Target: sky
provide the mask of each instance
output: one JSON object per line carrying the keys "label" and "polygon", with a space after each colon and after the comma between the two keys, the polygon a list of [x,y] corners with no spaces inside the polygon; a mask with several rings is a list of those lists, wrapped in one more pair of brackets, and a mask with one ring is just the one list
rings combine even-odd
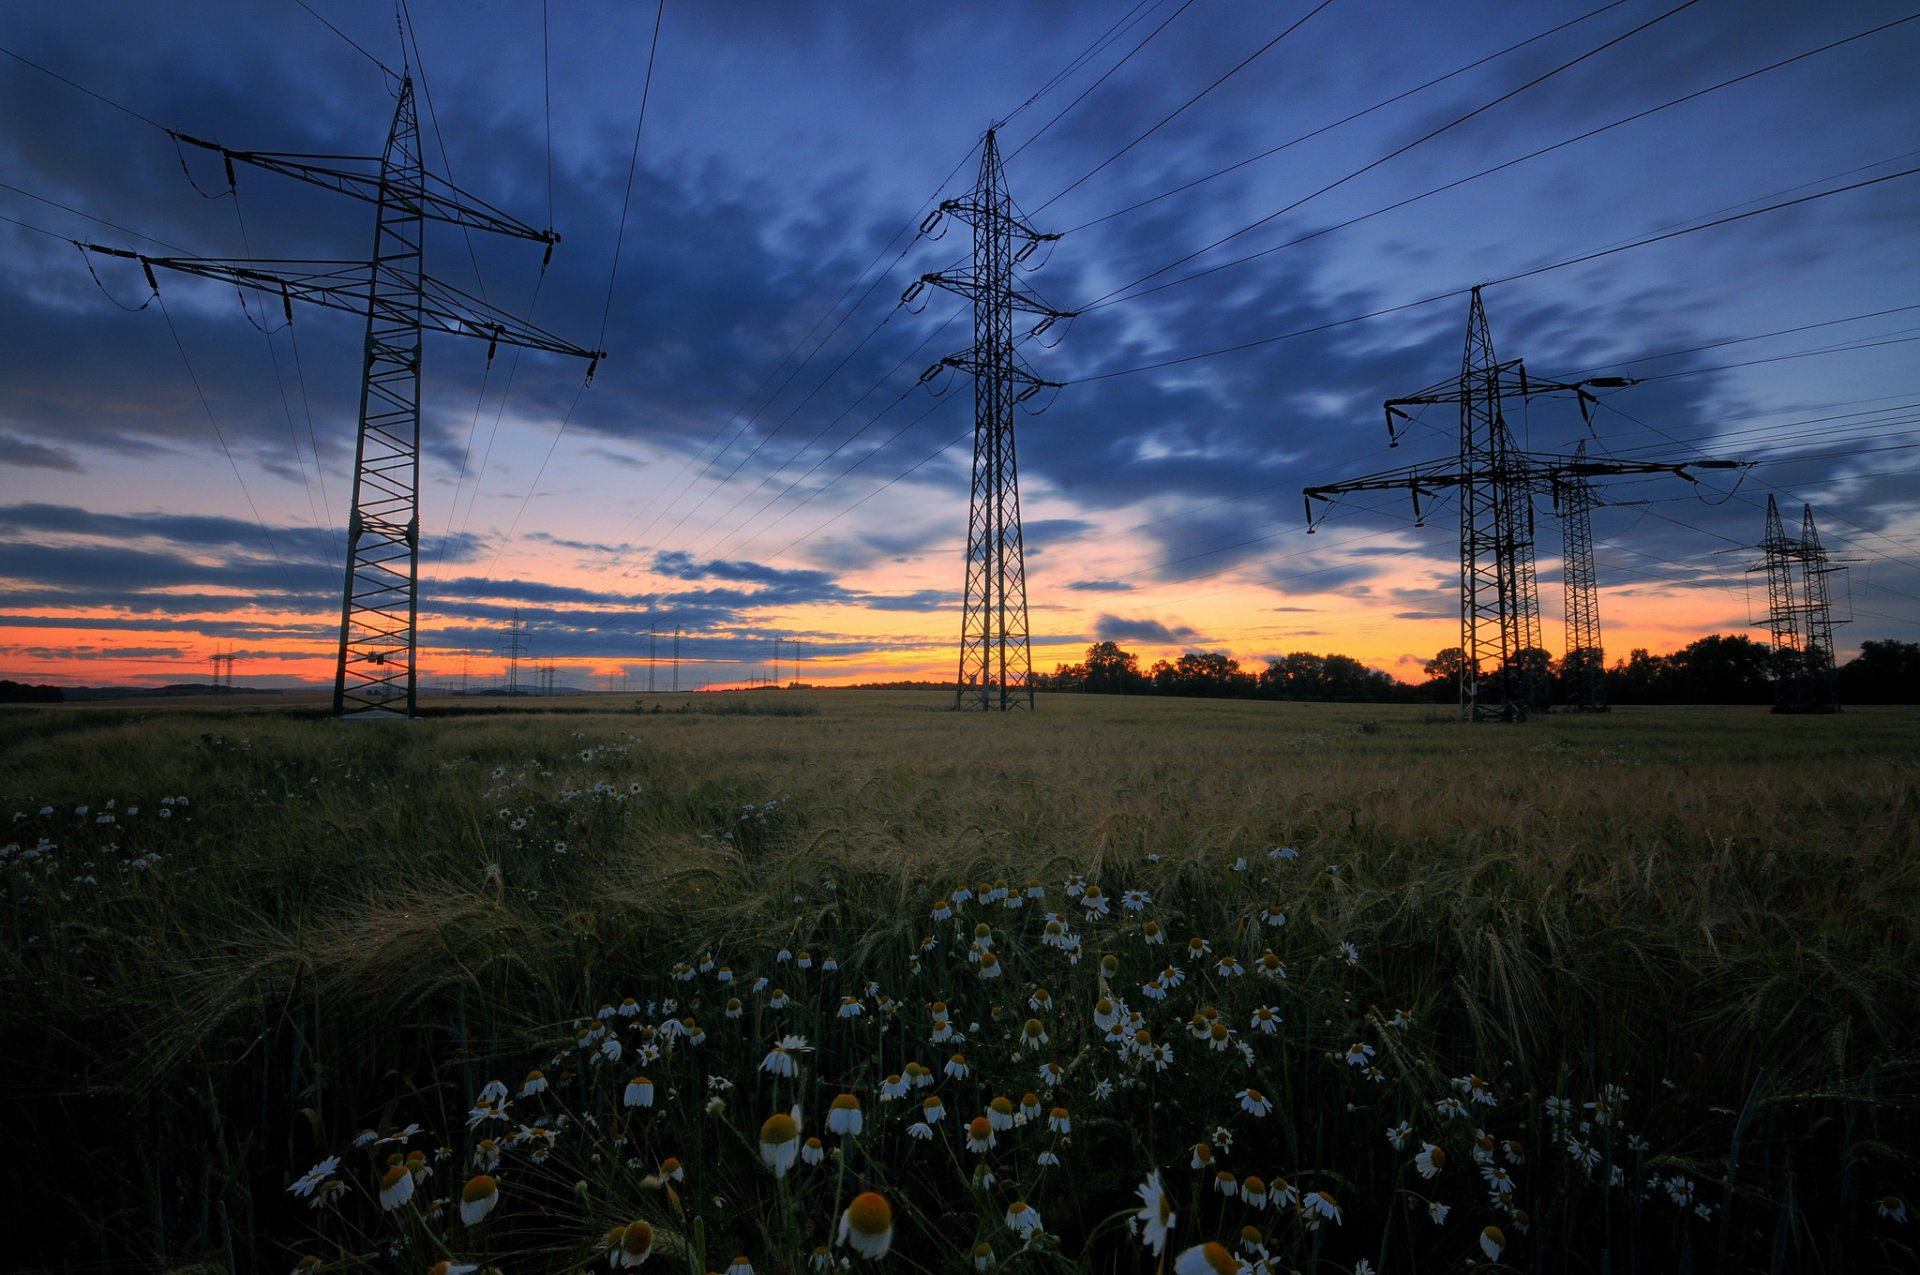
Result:
{"label": "sky", "polygon": [[[240,686],[332,682],[365,324],[350,313],[299,307],[163,269],[156,301],[138,265],[72,241],[182,257],[366,260],[373,206],[299,181],[177,144],[168,128],[240,150],[379,155],[394,115],[397,70],[413,76],[429,171],[561,240],[543,271],[540,244],[435,225],[425,241],[427,272],[605,359],[501,349],[453,332],[424,338],[419,667],[423,690],[499,682],[515,614],[525,625],[526,660],[575,688],[666,689],[677,631],[681,689],[778,676],[817,684],[952,677],[958,654],[974,409],[963,373],[921,374],[974,341],[967,302],[914,280],[968,264],[971,230],[936,204],[972,192],[989,127],[1027,223],[1058,236],[1021,266],[1019,286],[1073,317],[1019,343],[1027,367],[1062,386],[1024,402],[1015,427],[1034,669],[1045,672],[1107,639],[1152,660],[1219,651],[1254,669],[1289,651],[1341,652],[1407,680],[1459,636],[1458,508],[1385,491],[1339,499],[1308,534],[1301,490],[1457,453],[1458,416],[1424,408],[1391,449],[1380,404],[1458,376],[1470,288],[1480,284],[1496,352],[1538,377],[1627,376],[1586,418],[1565,398],[1508,406],[1523,448],[1635,460],[1745,459],[1747,470],[1603,481],[1592,519],[1607,657],[1727,632],[1767,638],[1760,542],[1769,495],[1795,529],[1807,504],[1832,556],[1842,659],[1868,639],[1915,640],[1920,614],[1916,337],[1920,337],[1920,20],[1902,4],[1592,2],[1447,5],[1154,0],[1050,4],[738,1],[733,3],[205,0],[188,7],[78,0],[9,12],[0,51],[0,678],[74,685],[203,682],[228,651]],[[1545,644],[1563,649],[1559,523],[1541,495],[1535,525]]]}

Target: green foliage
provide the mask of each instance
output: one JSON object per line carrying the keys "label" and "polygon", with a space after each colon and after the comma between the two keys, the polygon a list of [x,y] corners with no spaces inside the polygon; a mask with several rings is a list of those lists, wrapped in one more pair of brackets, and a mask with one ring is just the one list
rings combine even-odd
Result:
{"label": "green foliage", "polygon": [[[1425,726],[1418,709],[1080,696],[994,722],[925,710],[930,696],[809,693],[812,716],[519,715],[379,725],[243,712],[11,710],[0,760],[0,1043],[17,1143],[0,1195],[19,1265],[271,1269],[311,1252],[332,1268],[422,1269],[443,1258],[540,1272],[596,1263],[609,1228],[648,1220],[659,1261],[697,1274],[745,1254],[759,1272],[800,1270],[858,1189],[880,1190],[894,1207],[894,1262],[966,1273],[983,1241],[1006,1269],[1149,1270],[1156,1264],[1122,1224],[1149,1169],[1169,1186],[1179,1248],[1259,1227],[1274,1269],[1454,1269],[1479,1256],[1482,1227],[1502,1227],[1508,1264],[1555,1269],[1898,1269],[1916,1261],[1910,1230],[1880,1210],[1916,1197],[1916,1100],[1920,722],[1896,711],[1784,722],[1761,711],[1624,712],[1503,727]],[[796,1103],[823,1156],[776,1179],[758,1155],[760,1122]],[[999,1095],[1019,1108],[1027,1092],[1070,1111],[1069,1133],[1029,1117],[970,1153],[960,1128]],[[501,1202],[474,1227],[454,1219],[489,1138]],[[416,1198],[389,1212],[375,1198],[389,1156],[422,1151]],[[1218,1194],[1220,1169],[1291,1189],[1279,1203]],[[856,1093],[866,1122],[857,1138],[826,1131],[829,1103]],[[1146,1041],[1095,1023],[1101,996],[1139,1012]],[[880,1092],[914,1060],[935,1082],[891,1103]],[[1040,1212],[1046,1230],[1022,1242],[1004,1218],[1016,1198]],[[762,1066],[785,1034],[807,1038],[790,1078]],[[911,1129],[928,1093],[948,1108],[924,1141]],[[1339,1204],[1338,1224],[1301,1208],[1319,1190]],[[654,1106],[626,1105],[634,1074],[653,1080]],[[476,1101],[495,1077],[510,1090],[504,1113]],[[1428,1143],[1447,1159],[1431,1180],[1413,1162]],[[1511,1198],[1490,1194],[1482,1168],[1511,1176]],[[333,1156],[304,1197],[287,1189]],[[984,938],[1002,975],[981,978]]]}

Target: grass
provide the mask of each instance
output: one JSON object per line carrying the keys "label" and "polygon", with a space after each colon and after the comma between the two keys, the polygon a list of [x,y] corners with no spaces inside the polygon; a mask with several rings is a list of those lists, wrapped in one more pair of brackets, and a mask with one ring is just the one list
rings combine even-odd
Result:
{"label": "grass", "polygon": [[[1147,1172],[1158,1168],[1178,1218],[1167,1254],[1213,1239],[1274,1270],[1425,1270],[1900,1270],[1920,1261],[1904,1211],[1916,1191],[1920,717],[1900,709],[1794,721],[1745,710],[1647,710],[1468,728],[1426,709],[1061,696],[993,720],[943,712],[926,694],[809,692],[557,715],[506,713],[377,725],[264,709],[13,709],[0,721],[0,890],[0,1098],[23,1152],[1,1169],[0,1212],[28,1267],[269,1270],[310,1254],[326,1269],[423,1269],[442,1259],[530,1271],[604,1266],[609,1228],[647,1220],[657,1263],[721,1272],[737,1254],[761,1272],[807,1269],[857,1190],[877,1190],[894,1210],[893,1265],[970,1272],[984,1242],[1000,1267],[1152,1271],[1157,1259],[1129,1230]],[[796,1103],[824,1158],[776,1179],[757,1152],[761,1122]],[[1027,1118],[970,1153],[965,1122],[1026,1093],[1071,1111],[1069,1134]],[[474,1227],[453,1217],[490,1137],[501,1204]],[[420,1150],[416,1197],[389,1211],[375,1197],[389,1157]],[[1103,994],[1139,1013],[1147,1042],[1109,1041],[1092,1017]],[[828,1104],[842,1091],[859,1095],[867,1126],[857,1138],[827,1132]],[[783,1034],[808,1039],[791,1079],[760,1066]],[[879,1089],[914,1061],[937,1083],[889,1103]],[[1220,1194],[1221,1170],[1260,1177],[1275,1200]],[[1032,880],[1046,893],[1018,910],[977,897]],[[504,1118],[470,1112],[493,1078],[511,1090]],[[1287,978],[1220,972],[1224,955],[1251,969],[1271,950]],[[1016,1200],[1039,1212],[1045,1229],[1022,1237],[1005,1220]],[[1046,940],[1049,910],[1079,937],[1078,960]],[[949,1111],[924,1140],[912,1129],[927,1092]],[[314,1206],[288,1186],[333,1155]],[[1072,877],[1102,887],[1104,917],[1066,891]],[[636,1072],[656,1082],[655,1107],[625,1105]],[[1004,976],[980,977],[979,924]],[[1426,1144],[1448,1161],[1430,1180],[1413,1163]],[[936,1041],[935,999],[966,1042]],[[1312,1213],[1316,1191],[1338,1204],[1339,1221]],[[536,1066],[549,1088],[518,1096]]]}

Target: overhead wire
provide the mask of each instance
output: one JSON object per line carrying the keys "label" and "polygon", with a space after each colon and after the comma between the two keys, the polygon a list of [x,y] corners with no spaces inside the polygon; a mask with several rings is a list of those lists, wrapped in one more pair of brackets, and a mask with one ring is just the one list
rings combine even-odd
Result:
{"label": "overhead wire", "polygon": [[[261,329],[269,354],[294,454],[316,532],[324,531],[334,560],[344,567],[346,560],[346,551],[328,507],[316,437],[314,441],[315,478],[319,480],[321,498],[316,502],[314,484],[309,480],[293,415],[287,387],[273,339],[275,333]],[[232,209],[240,235],[243,255],[248,259],[254,256],[236,183],[229,190]],[[310,402],[305,399],[304,372],[299,377],[310,437],[314,435]],[[245,310],[247,305],[245,290],[236,288]],[[284,327],[291,338],[293,325],[290,317]],[[324,508],[329,510],[324,517],[320,511]],[[297,345],[293,347],[297,361]]]}
{"label": "overhead wire", "polygon": [[238,483],[287,586],[290,601],[301,594],[248,488],[195,370],[163,296],[156,290],[154,295],[208,421]]}
{"label": "overhead wire", "polygon": [[[1920,166],[1910,168],[1707,221],[1700,224],[1654,234],[1609,247],[1535,266],[1482,282],[1481,287],[1501,285],[1604,258],[1801,205],[1920,174]],[[1371,311],[1225,347],[1077,377],[1074,383],[1086,383],[1151,371],[1245,351],[1370,320],[1467,295],[1473,288],[1454,288],[1413,300],[1377,308]]]}
{"label": "overhead wire", "polygon": [[0,53],[5,55],[108,106],[113,109],[163,132],[170,132],[167,128],[149,116],[52,70],[38,62],[4,46],[0,46]]}
{"label": "overhead wire", "polygon": [[1083,90],[1065,106],[1004,158],[1010,162],[1041,137],[1118,71],[1193,5],[1196,0],[1182,0],[1180,6],[1145,37]]}
{"label": "overhead wire", "polygon": [[1035,208],[1034,213],[1041,212],[1099,173],[1157,132],[1275,47],[1328,7],[1334,0],[1322,0],[1317,5],[1158,121],[1098,164]]}
{"label": "overhead wire", "polygon": [[[847,288],[829,311],[816,321],[809,333],[798,342],[775,369],[762,379],[761,383],[748,397],[747,402],[751,403],[761,392],[772,378],[793,357],[825,320],[828,315],[837,311],[846,298],[886,255],[900,238],[917,223],[922,211],[939,198],[939,192],[944,189],[961,170],[971,158],[973,151],[978,149],[977,142],[939,185],[934,195],[929,198],[901,230],[897,232],[853,282]],[[699,459],[726,428],[728,424],[739,421],[741,413],[745,411],[745,404],[742,408],[734,413],[733,421],[724,423],[716,428],[699,450],[685,461],[669,486],[678,489],[672,500],[663,505],[657,505],[654,517],[639,533],[630,536],[626,535],[627,528],[622,528],[620,535],[624,537],[620,546],[612,556],[611,565],[617,565],[636,541],[645,538],[662,517],[671,512],[672,508],[679,503],[681,496],[688,489],[679,487],[681,482],[695,461]],[[754,414],[741,427],[723,448],[707,461],[702,471],[702,476],[711,473],[720,456],[731,447],[759,415],[770,407],[773,401],[798,375],[833,335],[874,290],[883,279],[876,278],[854,305],[815,346],[813,352],[804,358]],[[1002,121],[1003,125],[1042,97],[1074,70],[1088,61],[1122,32],[1127,27],[1131,25],[1128,19],[1146,7],[1144,2],[1137,4],[1127,17],[1124,17],[1099,38],[1061,72],[1057,73],[1019,107]],[[1095,84],[1102,82],[1148,43],[1152,39],[1151,35],[1127,53],[1120,61],[1106,71]],[[1037,138],[1082,100],[1087,96],[1084,92],[1030,138],[1029,142]],[[888,315],[880,320],[859,343],[861,347],[892,319],[892,311]],[[805,451],[804,447],[799,449],[782,465],[782,469]],[[1167,26],[1164,21],[1152,34],[1156,34]],[[907,250],[903,249],[895,263],[904,258]],[[628,523],[629,528],[638,518],[637,514]],[[1193,0],[1186,0],[1189,5]],[[1157,2],[1153,7],[1160,7]],[[1179,16],[1177,12],[1172,17]],[[781,471],[775,470],[776,475]]]}
{"label": "overhead wire", "polygon": [[[291,589],[292,579],[241,475],[195,372],[182,341],[163,300],[156,291],[153,297],[160,299],[161,309],[186,369],[217,437],[267,542]],[[0,52],[37,71],[138,121],[164,132],[171,132],[152,118],[10,49],[0,48]],[[1,181],[0,186],[33,200],[114,229],[133,238],[160,245],[176,252],[185,253],[186,249],[169,241],[128,228],[110,220]],[[293,427],[291,410],[275,354],[274,365],[276,381],[280,386],[283,404],[287,412],[290,434]],[[67,238],[9,216],[8,222],[57,238]],[[235,194],[234,209],[244,244],[246,240],[246,229]],[[303,462],[301,472],[303,487],[308,483]],[[296,437],[294,450],[297,460],[301,454]],[[322,524],[316,511],[314,518],[317,530]],[[310,507],[312,503],[312,488],[307,485]],[[271,353],[271,334],[267,334]],[[325,524],[331,532],[331,521]]]}
{"label": "overhead wire", "polygon": [[[1917,13],[1791,56],[1627,115],[1362,213],[1311,229],[1287,240],[1137,291],[1127,291],[1152,275],[1112,291],[1081,307],[1081,313],[1138,299],[1204,279],[1402,209],[1670,109],[1920,19]],[[1274,217],[1295,209],[1340,183],[1334,183],[1281,209]],[[1842,177],[1896,160],[1885,160],[1837,174]],[[1195,257],[1244,232],[1244,230],[1199,250]]]}
{"label": "overhead wire", "polygon": [[[725,454],[739,438],[743,437],[746,431],[758,417],[762,411],[763,412],[770,408],[774,399],[797,377],[799,373],[804,367],[806,362],[810,362],[813,355],[817,354],[822,347],[823,349],[826,341],[831,339],[833,332],[843,325],[847,317],[850,317],[852,312],[859,307],[878,285],[881,280],[880,278],[876,278],[873,284],[869,286],[867,290],[855,304],[853,308],[836,323],[834,329],[828,333],[814,349],[813,353],[808,356],[786,379],[762,405],[748,420],[742,423],[740,428],[722,449],[706,462],[702,469],[701,478],[705,477],[713,471],[713,467],[718,461],[721,456]],[[1020,149],[1024,149],[1025,145],[1029,144],[1047,131],[1055,123],[1076,106],[1095,88],[1102,83],[1128,61],[1143,48],[1169,24],[1173,19],[1178,17],[1180,13],[1194,1],[1192,0],[1187,0],[1184,4],[1157,27],[1144,39],[1112,66],[1107,69],[1097,80],[1084,91],[1031,136],[1027,140],[1023,145],[1011,154],[1018,155]],[[1126,18],[1123,18],[1100,37],[1091,45],[1064,70],[1056,74],[1052,77],[1038,90],[1027,99],[1021,106],[1000,122],[1002,126],[1011,119],[1043,96],[1056,85],[1064,80],[1074,69],[1088,61],[1115,38],[1117,38],[1116,33],[1132,25]],[[638,535],[626,538],[613,556],[613,563],[617,564],[636,540],[643,538],[651,532],[653,526],[657,524],[660,518],[667,513],[670,513],[673,506],[678,504],[680,498],[690,487],[676,493],[672,501],[662,508],[649,523]],[[707,440],[707,444],[703,445],[701,452],[684,463],[679,474],[675,478],[673,485],[677,487],[680,480],[691,466],[693,460],[698,459],[699,454],[704,454],[706,446],[710,445],[715,437],[725,429],[723,425]],[[890,321],[896,311],[890,311],[888,315],[882,318],[868,333],[855,348],[856,350],[863,347],[876,333]],[[866,274],[872,270],[874,264],[881,258],[885,256],[886,251],[890,249],[893,242],[897,242],[901,234],[905,233],[905,229],[911,228],[915,223],[910,220],[907,225],[901,232],[897,232],[893,240],[889,242],[888,246],[877,256],[874,263],[870,263],[866,270],[862,272],[860,278],[864,278]],[[961,169],[971,157],[972,151],[970,150],[967,155],[963,158],[940,184],[939,189],[944,189],[945,187]],[[774,471],[775,476],[784,470],[786,464],[790,464],[793,460],[798,458],[804,452],[805,448],[804,445],[801,449],[797,449],[779,469]],[[687,514],[683,514],[680,519],[675,525],[674,531],[687,520],[693,510]],[[763,438],[760,443],[755,448],[753,453],[757,455],[760,448],[764,446],[767,439]],[[1137,15],[1144,6],[1137,4],[1132,12]],[[935,195],[926,202],[930,204],[939,197],[937,189]],[[815,393],[824,386],[826,380],[823,380],[820,385],[816,386]],[[851,292],[852,288],[858,285],[858,278],[855,283],[849,286],[847,292]],[[736,465],[733,473],[737,473],[742,465]],[[847,293],[843,292],[841,299],[843,302]],[[735,420],[739,420],[739,413],[735,412]],[[748,402],[751,402],[754,395],[749,395]],[[847,360],[843,359],[840,366],[844,366]],[[815,328],[817,329],[820,321],[816,321]],[[765,485],[766,479],[763,479],[761,486]],[[703,497],[701,501],[702,505],[707,497]],[[902,259],[905,255],[904,249],[901,254]],[[792,352],[789,352],[788,358],[792,358]],[[793,484],[790,484],[787,490],[791,490]],[[737,508],[740,502],[736,501],[735,508]],[[762,388],[767,381],[762,380]],[[783,360],[781,366],[784,366],[786,360]],[[756,388],[755,395],[760,391]],[[755,513],[754,517],[758,517],[758,512]],[[729,479],[732,477],[732,473],[728,475]],[[671,536],[672,530],[667,535]],[[1160,7],[1156,3],[1155,8]],[[1010,154],[1007,158],[1013,158]],[[791,420],[791,412],[788,419]],[[816,434],[816,440],[820,435]],[[722,479],[723,483],[728,480]],[[710,490],[708,497],[712,494]],[[801,344],[805,343],[804,338]],[[836,448],[835,453],[840,449]],[[796,345],[795,349],[800,348]],[[836,309],[839,303],[836,303]],[[978,148],[977,144],[974,149]],[[869,424],[873,423],[869,420]],[[751,456],[747,459],[751,460]],[[623,527],[623,535],[625,530]]]}
{"label": "overhead wire", "polygon": [[305,0],[295,0],[295,3],[387,75],[396,80],[401,79],[400,75],[379,58],[353,39],[326,17],[317,11]]}
{"label": "overhead wire", "polygon": [[[1665,359],[1665,357],[1673,357],[1682,353],[1693,353],[1705,349],[1722,348],[1722,346],[1732,346],[1732,344],[1741,344],[1741,342],[1753,342],[1753,340],[1764,340],[1764,338],[1772,338],[1772,336],[1785,336],[1794,332],[1803,332],[1803,330],[1814,330],[1814,328],[1822,328],[1822,326],[1832,326],[1841,325],[1841,323],[1854,323],[1863,319],[1872,319],[1893,313],[1902,313],[1911,309],[1920,309],[1920,305],[1912,305],[1912,307],[1889,307],[1889,309],[1880,309],[1880,311],[1869,311],[1860,315],[1848,315],[1839,319],[1830,319],[1809,325],[1798,325],[1791,328],[1779,328],[1770,332],[1761,332],[1761,334],[1753,334],[1753,336],[1740,336],[1740,338],[1727,338],[1718,342],[1710,342],[1701,346],[1691,346],[1685,349],[1674,349],[1674,351],[1663,351],[1663,353],[1655,353],[1655,355],[1643,355],[1637,359],[1633,359],[1627,363],[1607,363],[1607,365],[1601,365],[1591,371],[1603,371],[1603,369],[1613,369],[1613,367],[1623,367],[1629,363],[1645,363],[1645,361],[1653,361],[1653,359]],[[1255,488],[1249,492],[1243,492],[1237,493],[1216,499],[1193,509],[1189,509],[1178,515],[1168,515],[1164,518],[1157,518],[1148,522],[1143,522],[1132,528],[1127,528],[1127,530],[1143,530],[1149,526],[1155,526],[1161,522],[1167,522],[1199,513],[1222,503],[1230,503],[1236,499],[1243,499],[1249,495],[1254,495],[1261,492],[1268,492],[1287,484],[1267,484],[1267,486],[1261,486],[1261,488]],[[768,505],[762,505],[762,511],[771,505],[786,493],[791,491],[796,484],[789,484],[789,488],[774,497],[774,501],[768,501]],[[801,476],[801,481],[811,476],[813,471],[818,469],[818,464],[814,469],[810,470]],[[745,551],[754,542],[750,540],[745,545],[741,545],[741,551]],[[788,515],[781,515],[782,520]],[[796,511],[789,511],[790,515]],[[923,466],[926,461],[922,461]],[[871,420],[868,424],[872,424]]]}
{"label": "overhead wire", "polygon": [[[617,281],[644,123],[663,20],[665,0],[659,0],[649,50],[648,59],[621,209],[596,349],[603,348]],[[507,545],[511,543],[519,522],[538,487],[540,481],[584,394],[587,384],[583,381],[561,421],[505,533],[496,548],[485,575],[489,579]]]}
{"label": "overhead wire", "polygon": [[1496,97],[1485,102],[1356,169],[1263,216],[1250,223],[1106,293],[1079,307],[1083,311],[1122,296],[1135,288],[1247,233],[1401,156],[1646,31],[1694,6],[1701,0],[1684,0],[1679,4]]}
{"label": "overhead wire", "polygon": [[1001,120],[1002,126],[1010,123],[1058,84],[1077,70],[1137,21],[1142,9],[1159,8],[1167,0],[1137,0],[1133,8],[1116,20],[1112,26],[1064,67],[1045,82],[1023,102]]}
{"label": "overhead wire", "polygon": [[1609,0],[1596,8],[1370,105],[1261,152],[1114,211],[1078,224],[1060,233],[1065,236],[1128,214],[1265,159],[1364,117],[1561,32],[1628,2],[1624,0]]}

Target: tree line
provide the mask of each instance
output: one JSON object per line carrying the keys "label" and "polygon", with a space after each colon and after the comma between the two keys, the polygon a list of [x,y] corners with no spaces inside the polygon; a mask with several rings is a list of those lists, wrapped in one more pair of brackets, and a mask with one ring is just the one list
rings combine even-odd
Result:
{"label": "tree line", "polygon": [[1036,689],[1069,692],[1243,698],[1360,701],[1381,701],[1412,698],[1413,688],[1346,655],[1299,652],[1269,659],[1263,669],[1243,669],[1237,660],[1217,652],[1189,652],[1172,661],[1162,659],[1142,671],[1138,657],[1109,640],[1090,645],[1083,662],[1057,665],[1052,674],[1034,674]]}
{"label": "tree line", "polygon": [[[1345,655],[1298,652],[1270,658],[1262,668],[1243,668],[1237,660],[1217,652],[1191,652],[1141,668],[1138,656],[1107,640],[1088,647],[1084,660],[1033,675],[1036,689],[1056,692],[1355,702],[1455,702],[1464,657],[1459,647],[1445,648],[1424,665],[1425,681],[1407,683]],[[1665,656],[1638,647],[1603,671],[1605,697],[1608,704],[1770,704],[1774,701],[1776,661],[1770,645],[1743,635],[1709,635]],[[1894,640],[1867,640],[1856,658],[1840,666],[1835,676],[1841,704],[1920,703],[1920,644]],[[1599,663],[1598,652],[1576,651],[1559,660],[1545,650],[1528,650],[1515,657],[1528,677],[1549,688],[1552,703],[1573,700],[1575,684]]]}

